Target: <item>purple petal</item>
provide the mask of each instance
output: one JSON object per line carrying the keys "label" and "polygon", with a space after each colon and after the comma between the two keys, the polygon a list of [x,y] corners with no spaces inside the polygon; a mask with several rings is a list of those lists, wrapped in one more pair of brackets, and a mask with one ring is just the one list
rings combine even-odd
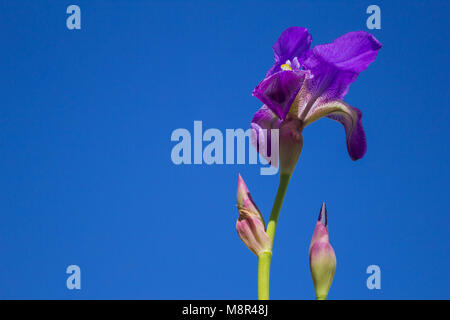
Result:
{"label": "purple petal", "polygon": [[267,129],[268,130],[276,128],[278,129],[281,122],[281,120],[265,105],[263,105],[255,114],[252,120],[252,124],[256,124],[263,129]]}
{"label": "purple petal", "polygon": [[312,40],[312,36],[308,32],[307,28],[297,27],[291,27],[283,31],[283,32],[273,46],[275,61],[274,66],[270,69],[266,75],[266,78],[275,73],[280,71],[280,66],[286,63],[287,59],[292,61],[296,56],[301,66],[305,59],[309,50]]}
{"label": "purple petal", "polygon": [[359,73],[366,69],[370,63],[374,61],[381,46],[377,39],[369,33],[362,31],[357,32],[350,32],[336,39],[333,43],[315,46],[311,54],[304,63],[304,67],[312,72],[313,76],[312,83],[312,89],[316,97],[320,96],[323,100],[342,99],[348,91],[350,84],[355,80]]}
{"label": "purple petal", "polygon": [[253,94],[256,97],[278,116],[281,120],[285,118],[296,96],[302,85],[305,76],[303,72],[287,71],[282,71],[277,73],[276,73],[260,82],[260,84],[254,89]]}
{"label": "purple petal", "polygon": [[[279,129],[281,121],[265,104],[261,109],[256,112],[252,120],[251,125],[252,130],[251,135],[251,143],[262,156],[268,161],[270,160],[272,147],[271,144],[271,129]],[[267,130],[264,135],[263,130]]]}
{"label": "purple petal", "polygon": [[316,106],[309,113],[305,120],[305,126],[325,116],[341,123],[345,127],[347,146],[348,152],[352,160],[357,160],[361,158],[365,155],[367,149],[365,133],[361,123],[362,114],[360,110],[349,105],[342,101],[336,100],[325,103],[316,102]]}
{"label": "purple petal", "polygon": [[[367,150],[366,137],[361,121],[362,117],[362,113],[359,109],[351,107],[356,115],[356,124],[354,120],[350,121],[347,115],[338,112],[329,114],[327,117],[334,120],[339,122],[344,125],[346,131],[346,135],[347,145],[348,152],[352,160],[357,160],[362,158],[365,154]],[[351,118],[354,119],[354,117]]]}

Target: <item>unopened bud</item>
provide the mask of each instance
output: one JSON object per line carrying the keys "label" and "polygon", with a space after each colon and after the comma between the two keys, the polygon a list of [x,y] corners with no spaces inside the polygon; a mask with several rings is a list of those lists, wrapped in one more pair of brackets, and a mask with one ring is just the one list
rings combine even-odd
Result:
{"label": "unopened bud", "polygon": [[238,178],[237,202],[239,217],[236,224],[236,228],[239,236],[241,239],[252,252],[258,255],[266,251],[270,251],[270,239],[265,230],[265,224],[260,212],[256,205],[252,199],[245,183],[240,174]]}
{"label": "unopened bud", "polygon": [[336,266],[336,258],[334,250],[329,242],[329,238],[327,222],[327,213],[325,203],[323,203],[317,224],[316,225],[311,242],[309,253],[310,268],[317,299],[322,300],[326,299],[335,274]]}

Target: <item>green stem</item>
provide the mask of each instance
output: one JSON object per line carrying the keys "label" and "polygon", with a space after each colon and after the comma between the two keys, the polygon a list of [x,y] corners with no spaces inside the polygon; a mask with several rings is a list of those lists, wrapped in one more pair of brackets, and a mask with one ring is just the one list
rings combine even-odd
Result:
{"label": "green stem", "polygon": [[271,248],[273,248],[273,244],[275,233],[277,223],[282,205],[287,189],[291,175],[292,174],[283,174],[283,172],[280,176],[280,182],[272,209],[271,215],[268,223],[266,232],[269,236],[271,240]]}
{"label": "green stem", "polygon": [[272,253],[270,252],[264,252],[259,255],[258,272],[258,299],[261,300],[269,300],[269,284],[270,264]]}
{"label": "green stem", "polygon": [[276,196],[273,206],[269,222],[266,231],[271,241],[271,252],[264,252],[259,255],[258,276],[258,299],[263,300],[269,300],[269,289],[270,267],[272,255],[272,250],[276,227],[280,212],[282,204],[284,199],[291,175],[292,174],[280,173],[280,182]]}

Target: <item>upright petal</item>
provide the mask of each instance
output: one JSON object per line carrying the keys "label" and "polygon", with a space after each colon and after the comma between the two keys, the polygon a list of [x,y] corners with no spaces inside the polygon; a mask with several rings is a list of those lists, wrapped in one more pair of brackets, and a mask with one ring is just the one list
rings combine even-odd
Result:
{"label": "upright petal", "polygon": [[288,71],[283,71],[276,73],[265,79],[253,90],[253,95],[263,103],[281,119],[285,118],[294,100],[302,85],[305,76],[304,72]]}
{"label": "upright petal", "polygon": [[352,160],[357,160],[363,157],[367,150],[365,133],[361,123],[362,114],[360,110],[350,106],[344,102],[339,100],[335,100],[323,103],[319,99],[311,110],[305,120],[305,126],[325,116],[339,122],[344,126],[346,134],[346,139],[348,152]]}
{"label": "upright petal", "polygon": [[286,63],[287,59],[292,61],[296,56],[300,65],[301,65],[305,59],[309,50],[312,40],[312,36],[308,32],[307,28],[297,27],[290,27],[283,31],[279,38],[273,46],[274,55],[275,59],[275,63],[273,67],[269,70],[265,77],[267,77],[279,71],[281,65]]}
{"label": "upright petal", "polygon": [[350,32],[338,38],[332,43],[315,46],[307,59],[304,63],[304,67],[312,72],[313,76],[312,83],[312,89],[316,97],[321,96],[324,100],[342,99],[348,91],[350,84],[357,78],[358,74],[367,68],[370,63],[374,61],[381,46],[377,39],[369,33],[362,31]]}

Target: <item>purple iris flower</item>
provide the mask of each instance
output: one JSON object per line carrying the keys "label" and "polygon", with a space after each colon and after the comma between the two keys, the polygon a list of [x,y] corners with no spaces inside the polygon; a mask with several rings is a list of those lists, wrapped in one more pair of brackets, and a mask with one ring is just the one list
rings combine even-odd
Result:
{"label": "purple iris flower", "polygon": [[[362,113],[359,109],[349,106],[343,100],[349,89],[350,84],[357,78],[358,74],[364,70],[374,61],[381,46],[375,37],[365,31],[350,32],[338,38],[332,43],[315,46],[311,51],[312,38],[307,29],[299,27],[292,27],[285,30],[274,45],[275,63],[266,76],[253,91],[253,95],[259,99],[264,105],[255,115],[252,121],[252,128],[257,130],[264,129],[269,130],[275,128],[280,129],[280,156],[282,168],[283,139],[294,137],[302,145],[301,131],[309,124],[323,117],[328,117],[343,124],[346,133],[347,147],[351,159],[357,160],[363,157],[366,151],[366,138],[361,122]],[[267,143],[259,137],[255,141],[260,150],[262,144],[270,145],[270,138],[267,138]],[[297,160],[300,153],[298,150]]]}

